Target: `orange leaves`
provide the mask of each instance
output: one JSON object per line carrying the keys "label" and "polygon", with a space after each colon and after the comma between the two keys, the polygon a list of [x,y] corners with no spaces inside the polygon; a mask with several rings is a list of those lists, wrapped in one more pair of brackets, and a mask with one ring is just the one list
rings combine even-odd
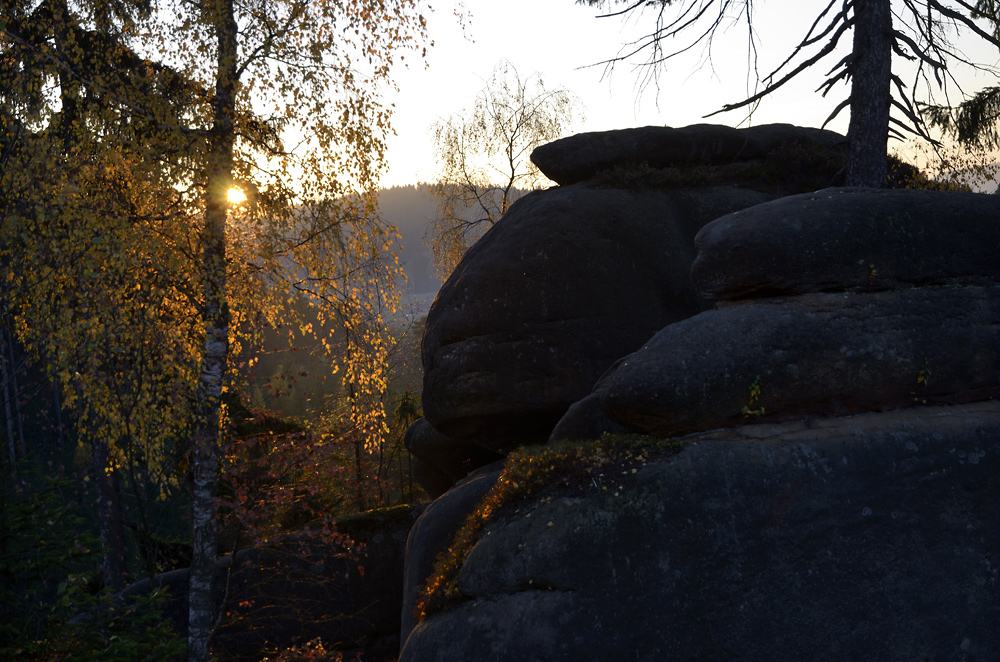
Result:
{"label": "orange leaves", "polygon": [[335,478],[342,470],[333,448],[320,439],[261,412],[249,412],[238,406],[238,420],[224,449],[220,485],[220,503],[224,538],[235,540],[237,536],[252,545],[274,539],[294,529],[305,529],[330,542],[337,536],[333,521],[339,498],[330,488]]}

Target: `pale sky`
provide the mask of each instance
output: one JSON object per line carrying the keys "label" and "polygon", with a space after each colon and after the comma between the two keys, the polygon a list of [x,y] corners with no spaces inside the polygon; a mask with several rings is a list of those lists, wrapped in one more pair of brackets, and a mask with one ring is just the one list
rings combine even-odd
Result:
{"label": "pale sky", "polygon": [[[394,125],[397,135],[389,142],[389,170],[382,183],[385,187],[433,180],[436,172],[431,127],[438,120],[470,106],[500,60],[510,60],[523,78],[538,72],[549,89],[564,87],[582,102],[586,118],[574,132],[616,129],[649,125],[679,126],[707,122],[736,126],[747,118],[743,109],[706,119],[702,117],[753,92],[753,79],[747,80],[747,32],[745,22],[738,22],[717,38],[710,63],[703,63],[703,48],[696,48],[661,72],[659,94],[652,84],[643,91],[638,87],[644,72],[630,63],[619,63],[608,78],[601,67],[587,67],[617,54],[623,43],[648,33],[653,14],[624,23],[621,18],[595,18],[599,10],[575,4],[573,0],[465,0],[464,5],[470,15],[465,32],[451,13],[457,0],[439,0],[428,18],[430,36],[435,42],[427,58],[430,67],[415,66],[397,71],[398,93],[388,96],[396,105]],[[786,122],[818,127],[848,93],[844,85],[837,86],[825,99],[813,92],[840,57],[830,58],[762,102],[752,118],[752,124]],[[802,0],[757,0],[754,16],[761,73],[766,73],[784,58],[799,41],[825,2]],[[958,42],[973,60],[1000,65],[1000,53],[972,38]],[[998,82],[996,76],[983,75],[973,78],[959,71],[967,93]],[[849,116],[847,110],[827,127],[845,134]]]}

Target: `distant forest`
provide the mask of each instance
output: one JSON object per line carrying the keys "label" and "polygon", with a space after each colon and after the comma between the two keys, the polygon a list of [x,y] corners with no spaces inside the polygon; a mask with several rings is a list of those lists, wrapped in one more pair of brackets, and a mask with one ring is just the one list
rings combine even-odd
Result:
{"label": "distant forest", "polygon": [[425,231],[428,224],[437,214],[437,205],[430,193],[428,184],[419,184],[406,186],[396,186],[380,190],[379,197],[380,212],[383,218],[397,227],[402,237],[400,241],[402,247],[400,260],[408,279],[403,291],[406,295],[423,298],[427,295],[434,295],[443,283],[434,276],[431,252],[424,240]]}

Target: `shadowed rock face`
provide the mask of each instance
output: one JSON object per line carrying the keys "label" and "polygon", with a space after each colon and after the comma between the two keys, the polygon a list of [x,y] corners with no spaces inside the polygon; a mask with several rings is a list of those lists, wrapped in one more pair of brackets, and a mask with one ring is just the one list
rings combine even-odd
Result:
{"label": "shadowed rock face", "polygon": [[423,405],[426,419],[442,434],[502,453],[522,444],[543,442],[566,409],[589,392],[597,379],[616,359],[640,347],[657,329],[703,310],[707,304],[692,288],[689,277],[694,234],[706,223],[724,213],[770,199],[769,194],[733,188],[662,192],[595,189],[579,185],[536,192],[521,199],[468,253],[439,294],[429,313],[423,345],[424,379]]}
{"label": "shadowed rock face", "polygon": [[554,437],[565,438],[620,429],[670,436],[745,423],[761,416],[774,421],[902,408],[917,403],[960,403],[1000,397],[1000,199],[982,194],[904,190],[828,189],[813,193],[788,197],[724,216],[703,227],[696,238],[698,253],[692,268],[692,280],[702,293],[719,301],[718,307],[662,329],[640,350],[619,360],[600,380],[590,397],[578,403],[556,427]]}
{"label": "shadowed rock face", "polygon": [[416,522],[410,532],[406,544],[406,559],[404,571],[400,647],[415,625],[414,613],[420,588],[431,574],[438,555],[447,552],[457,531],[493,486],[501,472],[499,464],[492,467],[486,466],[457,484],[441,497],[432,502]]}
{"label": "shadowed rock face", "polygon": [[405,444],[416,462],[414,475],[432,498],[438,498],[453,485],[475,469],[497,461],[501,456],[478,445],[469,442],[457,440],[440,433],[422,417],[412,424],[405,433]]}
{"label": "shadowed rock face", "polygon": [[645,464],[616,494],[594,488],[562,496],[558,490],[521,505],[519,515],[490,523],[465,561],[458,584],[465,599],[421,622],[407,639],[400,662],[446,662],[489,659],[566,661],[623,659],[770,662],[776,659],[873,662],[925,660],[1000,660],[998,564],[1000,533],[995,510],[1000,498],[1000,403],[992,402],[778,424],[762,424],[696,435],[679,455]]}
{"label": "shadowed rock face", "polygon": [[742,424],[759,417],[776,421],[909,407],[916,403],[960,403],[1000,397],[1000,286],[921,288],[871,293],[815,294],[752,301],[709,311],[663,329],[637,352],[622,359],[598,383],[594,392],[606,417],[628,429],[665,437]]}

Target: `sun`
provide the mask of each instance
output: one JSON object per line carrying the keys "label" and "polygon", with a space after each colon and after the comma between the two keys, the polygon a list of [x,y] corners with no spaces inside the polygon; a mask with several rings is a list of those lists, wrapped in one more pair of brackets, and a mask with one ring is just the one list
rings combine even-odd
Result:
{"label": "sun", "polygon": [[238,205],[246,200],[246,194],[241,188],[235,187],[231,187],[227,193],[227,198],[230,204]]}

